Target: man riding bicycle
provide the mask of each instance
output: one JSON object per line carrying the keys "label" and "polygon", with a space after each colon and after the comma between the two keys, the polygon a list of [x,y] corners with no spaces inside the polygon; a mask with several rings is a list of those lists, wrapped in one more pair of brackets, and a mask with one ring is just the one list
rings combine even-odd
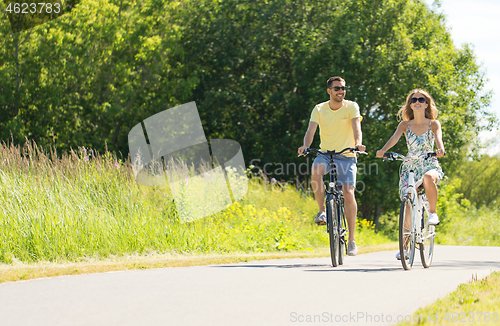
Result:
{"label": "man riding bicycle", "polygon": [[[320,128],[320,150],[325,151],[340,151],[347,147],[356,147],[361,151],[365,151],[366,147],[362,145],[361,118],[359,107],[357,103],[344,99],[346,87],[344,78],[339,77],[330,77],[327,82],[327,91],[331,100],[316,105],[311,114],[309,125],[304,138],[303,146],[298,148],[298,152],[301,156],[305,149],[311,146],[318,124]],[[347,152],[343,155],[337,155],[334,160],[337,170],[338,185],[342,185],[345,203],[345,212],[348,225],[349,234],[347,254],[354,257],[357,253],[357,248],[354,235],[357,211],[357,204],[355,198],[356,174],[356,153]],[[313,163],[311,185],[320,210],[314,220],[318,224],[326,224],[326,217],[324,199],[324,191],[323,176],[329,172],[329,158],[324,155],[318,155]]]}

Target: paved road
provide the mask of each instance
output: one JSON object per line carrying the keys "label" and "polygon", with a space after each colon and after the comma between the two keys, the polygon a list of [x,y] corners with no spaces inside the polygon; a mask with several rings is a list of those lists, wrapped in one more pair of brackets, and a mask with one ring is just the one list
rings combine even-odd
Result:
{"label": "paved road", "polygon": [[416,309],[429,304],[450,292],[454,291],[459,284],[471,280],[474,273],[480,278],[500,268],[500,247],[479,247],[437,246],[433,264],[430,269],[423,269],[418,258],[412,271],[403,271],[399,261],[394,258],[395,252],[382,252],[346,257],[345,265],[337,268],[330,267],[328,258],[273,260],[234,264],[119,272],[61,277],[0,284],[0,322],[1,326],[20,325],[52,326],[61,325],[183,325],[331,325],[335,324],[368,325],[389,325],[403,318],[410,318]]}

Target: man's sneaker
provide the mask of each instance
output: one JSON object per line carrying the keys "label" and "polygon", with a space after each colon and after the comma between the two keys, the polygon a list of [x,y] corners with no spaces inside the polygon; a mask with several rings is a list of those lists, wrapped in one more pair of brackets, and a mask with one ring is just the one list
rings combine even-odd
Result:
{"label": "man's sneaker", "polygon": [[440,222],[437,214],[435,213],[430,213],[429,215],[428,224],[431,225],[439,225]]}
{"label": "man's sneaker", "polygon": [[320,211],[317,215],[315,219],[314,218],[314,222],[320,225],[326,224],[326,213]]}
{"label": "man's sneaker", "polygon": [[356,256],[358,251],[357,248],[355,241],[350,241],[352,242],[348,242],[347,255],[350,256]]}
{"label": "man's sneaker", "polygon": [[[399,250],[396,255],[397,260],[401,260],[401,256]],[[409,257],[407,251],[405,251],[405,259],[408,259]]]}

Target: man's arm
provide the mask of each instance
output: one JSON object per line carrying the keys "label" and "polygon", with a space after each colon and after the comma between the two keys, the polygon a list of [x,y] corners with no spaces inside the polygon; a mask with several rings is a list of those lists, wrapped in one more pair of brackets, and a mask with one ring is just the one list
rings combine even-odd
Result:
{"label": "man's arm", "polygon": [[303,151],[311,145],[314,138],[314,135],[316,131],[318,124],[317,122],[310,121],[309,124],[308,128],[305,135],[303,143],[303,146],[299,147],[298,152],[301,155]]}
{"label": "man's arm", "polygon": [[354,139],[355,143],[355,147],[356,147],[361,151],[365,151],[366,147],[367,146],[362,145],[362,139],[361,122],[361,118],[360,117],[351,119],[351,121],[353,132]]}

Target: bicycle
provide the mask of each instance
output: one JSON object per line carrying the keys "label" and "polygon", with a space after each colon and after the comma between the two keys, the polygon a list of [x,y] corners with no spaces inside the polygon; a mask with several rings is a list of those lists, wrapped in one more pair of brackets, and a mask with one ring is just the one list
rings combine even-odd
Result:
{"label": "bicycle", "polygon": [[437,155],[434,152],[426,153],[416,156],[404,156],[400,154],[392,152],[388,152],[384,154],[384,161],[389,160],[393,161],[398,160],[403,161],[408,164],[409,174],[408,182],[409,186],[406,193],[403,197],[400,210],[399,219],[399,251],[402,265],[405,270],[410,270],[413,265],[416,245],[418,243],[420,253],[421,261],[424,268],[430,267],[433,257],[434,250],[435,226],[428,224],[429,208],[429,204],[425,195],[422,179],[416,182],[414,168],[422,159],[426,160]]}
{"label": "bicycle", "polygon": [[337,183],[337,169],[334,163],[334,156],[339,155],[347,151],[362,154],[367,154],[366,152],[362,152],[355,148],[346,148],[338,152],[334,151],[328,151],[324,152],[317,149],[306,148],[302,154],[304,156],[310,153],[315,153],[318,155],[324,155],[329,157],[330,164],[329,165],[331,170],[330,175],[329,189],[325,187],[325,202],[327,222],[326,221],[327,230],[329,237],[332,266],[336,267],[343,264],[344,253],[347,249],[346,235],[348,230],[345,215],[345,203],[342,188]]}

